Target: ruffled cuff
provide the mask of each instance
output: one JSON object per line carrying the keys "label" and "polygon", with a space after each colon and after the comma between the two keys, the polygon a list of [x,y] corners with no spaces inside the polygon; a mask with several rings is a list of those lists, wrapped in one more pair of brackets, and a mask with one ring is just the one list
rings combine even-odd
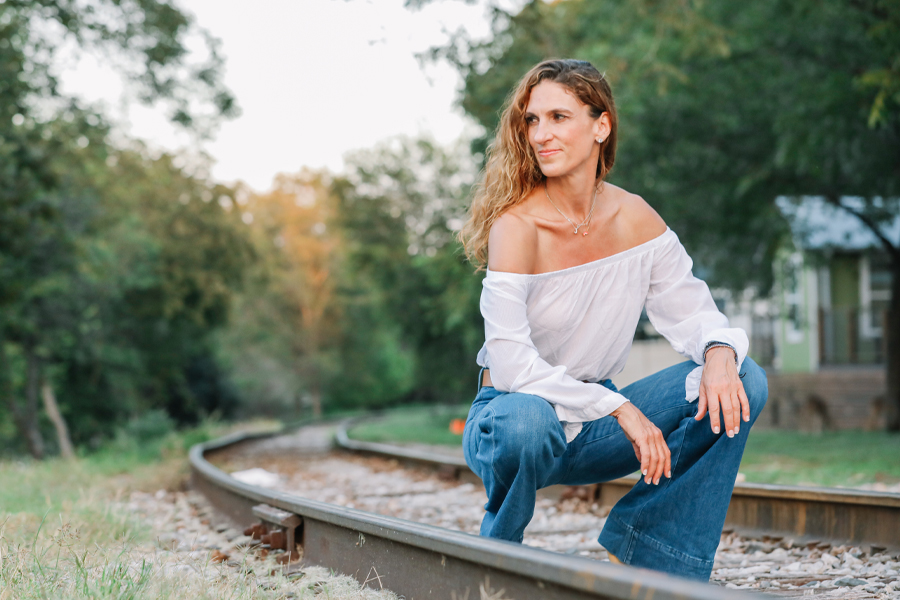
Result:
{"label": "ruffled cuff", "polygon": [[[737,355],[736,367],[739,372],[743,362],[747,355],[749,348],[749,340],[745,331],[739,328],[720,328],[709,332],[704,338],[703,345],[704,350],[713,342],[721,343],[733,348]],[[685,401],[692,402],[698,400],[703,367],[705,363],[705,352],[694,360],[701,365],[690,372],[685,381]]]}
{"label": "ruffled cuff", "polygon": [[749,340],[745,330],[738,328],[718,328],[710,331],[703,336],[701,348],[701,355],[695,358],[695,362],[701,365],[705,364],[705,350],[711,342],[718,342],[730,346],[735,350],[737,357],[737,366],[739,370],[747,355],[749,348]]}

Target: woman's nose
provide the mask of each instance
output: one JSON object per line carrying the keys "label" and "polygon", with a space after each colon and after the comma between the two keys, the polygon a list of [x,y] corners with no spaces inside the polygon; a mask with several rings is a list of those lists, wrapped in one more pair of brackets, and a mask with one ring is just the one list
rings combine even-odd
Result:
{"label": "woman's nose", "polygon": [[552,136],[549,127],[539,122],[535,127],[533,133],[535,142],[540,143],[544,143],[550,140]]}

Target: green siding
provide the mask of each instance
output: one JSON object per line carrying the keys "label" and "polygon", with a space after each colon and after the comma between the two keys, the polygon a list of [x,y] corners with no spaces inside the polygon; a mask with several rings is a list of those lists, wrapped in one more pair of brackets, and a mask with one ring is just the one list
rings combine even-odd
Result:
{"label": "green siding", "polygon": [[831,306],[838,309],[847,308],[858,308],[860,304],[859,289],[859,255],[836,255],[832,258],[830,269],[831,273]]}
{"label": "green siding", "polygon": [[782,372],[788,373],[809,372],[813,371],[810,359],[810,337],[807,332],[804,332],[804,338],[802,342],[796,343],[784,343],[782,357]]}
{"label": "green siding", "polygon": [[859,282],[860,274],[859,255],[838,254],[833,257],[830,268],[831,272],[831,314],[834,351],[833,362],[837,364],[851,363],[851,344],[858,343],[857,327],[858,311],[860,304]]}
{"label": "green siding", "polygon": [[[781,348],[781,371],[787,373],[810,372],[814,369],[811,360],[811,342],[810,327],[816,327],[817,314],[809,314],[810,295],[816,292],[810,288],[810,268],[803,266],[797,272],[798,279],[797,284],[802,300],[797,308],[799,320],[801,324],[802,340],[792,343],[788,341],[789,319],[783,317],[780,321],[782,343]],[[782,309],[782,315],[787,315],[788,307],[783,293],[781,297]],[[783,280],[783,284],[788,284],[788,278],[784,270],[781,270]]]}

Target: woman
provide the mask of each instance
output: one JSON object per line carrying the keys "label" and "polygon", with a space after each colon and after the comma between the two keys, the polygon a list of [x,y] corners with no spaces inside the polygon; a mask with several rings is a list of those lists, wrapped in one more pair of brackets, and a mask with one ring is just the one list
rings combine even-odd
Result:
{"label": "woman", "polygon": [[[617,117],[611,91],[604,77],[588,61],[550,60],[531,68],[507,101],[468,220],[460,235],[470,260],[487,269],[481,302],[487,340],[477,358],[482,371],[479,391],[468,416],[464,434],[465,460],[485,484],[488,500],[481,535],[520,542],[533,513],[537,489],[555,484],[578,485],[610,480],[640,469],[643,479],[612,509],[599,540],[614,560],[708,581],[747,434],[767,399],[766,373],[747,357],[748,341],[745,331],[732,328],[717,309],[706,284],[691,275],[692,262],[677,237],[643,199],[604,181],[616,158]],[[689,361],[664,370],[617,391],[609,379],[623,369],[643,306],[656,329]]]}

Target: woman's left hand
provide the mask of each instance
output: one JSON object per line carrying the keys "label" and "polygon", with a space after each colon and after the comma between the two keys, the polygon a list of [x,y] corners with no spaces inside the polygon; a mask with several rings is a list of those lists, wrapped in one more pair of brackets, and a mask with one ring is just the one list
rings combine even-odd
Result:
{"label": "woman's left hand", "polygon": [[741,414],[745,422],[749,422],[750,416],[749,402],[738,374],[733,350],[726,347],[713,347],[707,351],[700,386],[698,412],[696,420],[702,420],[708,409],[712,431],[717,435],[720,431],[720,411],[727,436],[732,437],[740,431]]}

